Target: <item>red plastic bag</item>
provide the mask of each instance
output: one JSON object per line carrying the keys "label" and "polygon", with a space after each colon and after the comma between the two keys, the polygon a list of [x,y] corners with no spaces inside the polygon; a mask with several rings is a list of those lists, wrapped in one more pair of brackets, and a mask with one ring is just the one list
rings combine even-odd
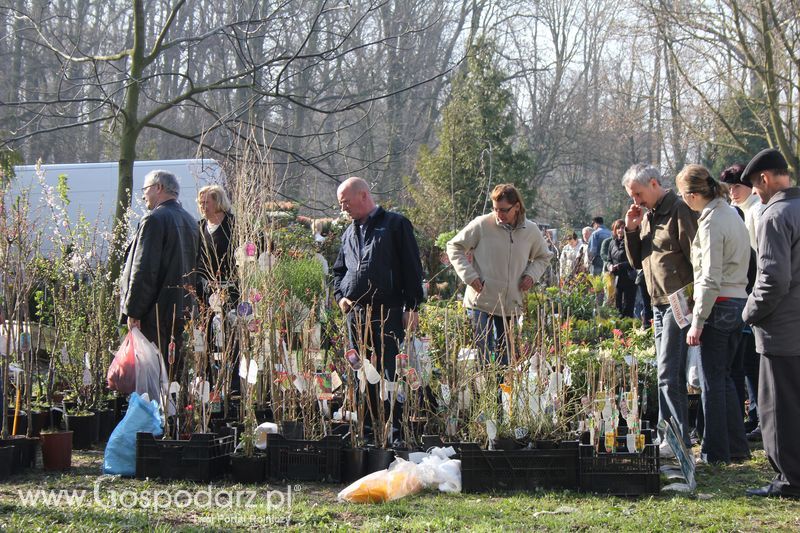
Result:
{"label": "red plastic bag", "polygon": [[136,361],[134,340],[131,332],[129,332],[118,349],[112,362],[109,367],[107,374],[107,382],[109,389],[118,391],[124,394],[130,394],[136,390]]}

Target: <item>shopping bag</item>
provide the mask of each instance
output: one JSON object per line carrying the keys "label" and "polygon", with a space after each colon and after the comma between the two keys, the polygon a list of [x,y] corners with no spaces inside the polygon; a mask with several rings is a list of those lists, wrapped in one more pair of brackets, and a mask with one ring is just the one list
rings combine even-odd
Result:
{"label": "shopping bag", "polygon": [[128,408],[124,417],[113,431],[108,441],[104,455],[103,470],[104,474],[131,476],[135,475],[136,455],[136,436],[137,432],[151,433],[155,436],[160,436],[163,432],[159,406],[155,400],[147,401],[134,391],[129,399]]}
{"label": "shopping bag", "polygon": [[118,349],[107,371],[107,385],[110,390],[115,390],[124,394],[129,394],[136,389],[136,360],[132,333],[128,333]]}
{"label": "shopping bag", "polygon": [[161,401],[166,397],[169,386],[168,376],[162,355],[155,345],[146,338],[138,328],[133,328],[129,334],[132,336],[136,360],[135,391],[141,395],[147,394],[150,399]]}

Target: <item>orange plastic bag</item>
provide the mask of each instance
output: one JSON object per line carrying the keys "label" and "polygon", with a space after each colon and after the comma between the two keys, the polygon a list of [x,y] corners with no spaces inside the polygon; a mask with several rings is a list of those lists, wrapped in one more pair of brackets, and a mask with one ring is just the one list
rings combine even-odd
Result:
{"label": "orange plastic bag", "polygon": [[117,391],[124,394],[130,394],[136,390],[136,363],[135,348],[132,334],[130,331],[118,349],[113,360],[110,365],[107,374],[107,382],[109,389]]}
{"label": "orange plastic bag", "polygon": [[341,491],[338,495],[339,500],[355,503],[381,503],[397,499],[420,492],[424,488],[424,484],[416,470],[417,465],[398,458],[388,469],[372,473],[356,481]]}

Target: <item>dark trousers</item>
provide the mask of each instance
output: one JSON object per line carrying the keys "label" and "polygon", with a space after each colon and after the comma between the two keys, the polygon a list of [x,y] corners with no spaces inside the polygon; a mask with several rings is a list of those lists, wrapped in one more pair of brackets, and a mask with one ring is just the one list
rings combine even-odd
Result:
{"label": "dark trousers", "polygon": [[739,400],[731,373],[732,365],[735,358],[741,334],[742,324],[741,313],[745,302],[744,298],[733,298],[715,303],[705,324],[701,335],[700,356],[701,397],[705,422],[702,445],[702,454],[708,462],[730,462],[732,458],[744,458],[750,455],[747,443]]}
{"label": "dark trousers", "polygon": [[475,344],[483,363],[488,363],[496,360],[506,366],[509,361],[509,352],[506,332],[508,328],[508,323],[511,318],[498,315],[494,315],[475,309],[468,309],[467,313],[472,324]]}
{"label": "dark trousers", "polygon": [[[371,359],[374,355],[376,369],[389,381],[396,382],[396,357],[404,340],[404,330],[402,321],[403,313],[403,308],[372,308],[369,316],[365,307],[356,306],[347,315],[347,323],[350,346],[360,351],[362,346],[366,345],[367,353],[363,354],[365,358]],[[370,403],[367,412],[367,418],[371,418],[370,411],[377,415],[380,386],[380,382],[376,384],[367,384]],[[393,421],[396,425],[401,418],[401,404],[395,402],[393,417]],[[387,400],[384,404],[384,413],[388,416],[391,405]]]}
{"label": "dark trousers", "polygon": [[[183,334],[185,322],[181,317],[177,317],[173,328],[171,316],[168,321],[164,319],[160,320],[160,328],[155,321],[150,321],[142,320],[140,328],[143,335],[159,348],[168,372],[174,380],[179,381],[183,370],[183,360],[181,352],[183,341]],[[175,354],[175,364],[171,366],[168,358],[169,346],[174,330]]]}
{"label": "dark trousers", "polygon": [[636,298],[637,287],[634,281],[627,277],[627,273],[623,272],[622,274],[616,276],[615,297],[615,304],[622,317],[634,317],[634,309]]}
{"label": "dark trousers", "polygon": [[757,425],[759,421],[758,406],[758,397],[760,357],[755,348],[755,343],[754,336],[751,331],[745,331],[742,335],[742,339],[740,345],[741,348],[744,374],[744,381],[749,402],[746,414],[748,422],[753,425]]}
{"label": "dark trousers", "polygon": [[764,450],[774,470],[778,473],[778,477],[771,483],[779,488],[784,488],[800,490],[800,428],[798,424],[800,420],[800,356],[775,356],[762,354],[760,363],[759,410]]}

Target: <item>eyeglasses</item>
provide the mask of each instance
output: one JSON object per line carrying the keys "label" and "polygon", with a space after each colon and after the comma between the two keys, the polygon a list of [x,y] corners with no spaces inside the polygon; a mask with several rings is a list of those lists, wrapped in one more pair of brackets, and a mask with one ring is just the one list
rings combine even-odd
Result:
{"label": "eyeglasses", "polygon": [[508,214],[515,206],[516,204],[513,205],[505,208],[502,208],[494,206],[493,205],[492,210],[496,213]]}
{"label": "eyeglasses", "polygon": [[149,188],[154,186],[157,185],[158,185],[158,183],[155,183],[142,187],[141,191],[144,192]]}

